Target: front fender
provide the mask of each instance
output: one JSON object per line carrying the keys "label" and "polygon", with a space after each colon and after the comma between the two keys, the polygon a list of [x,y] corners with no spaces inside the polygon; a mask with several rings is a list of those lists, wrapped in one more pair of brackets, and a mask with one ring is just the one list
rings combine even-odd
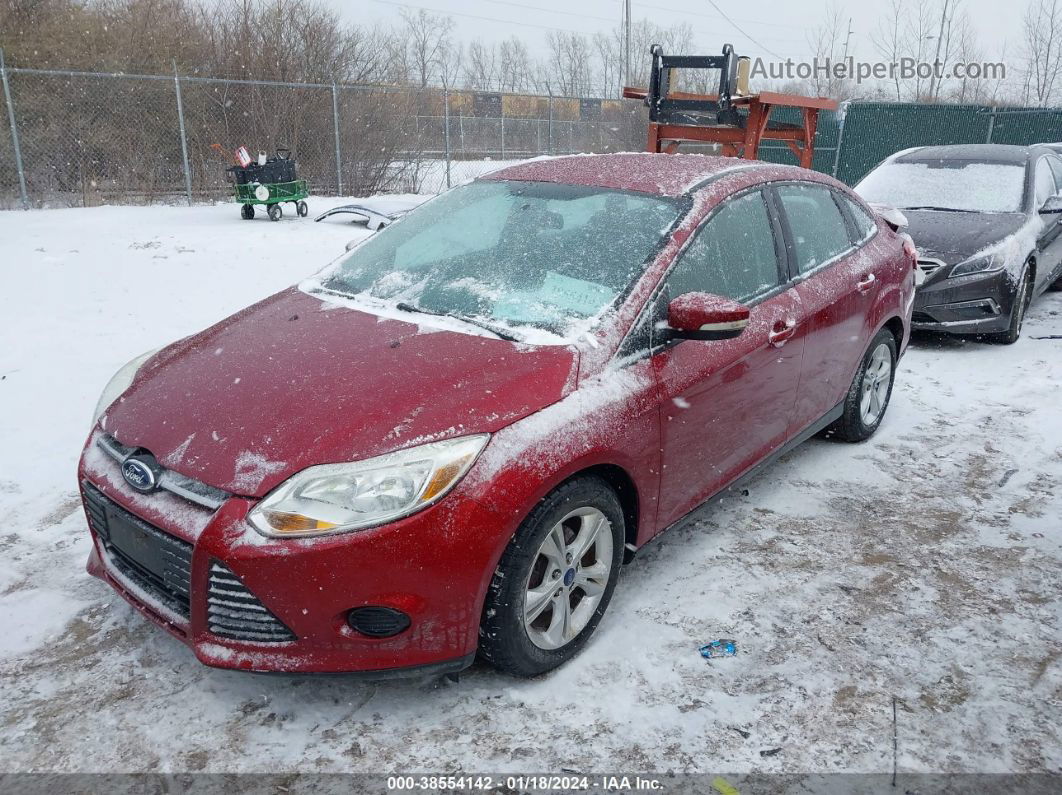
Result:
{"label": "front fender", "polygon": [[639,505],[638,520],[639,541],[652,535],[655,528],[660,451],[659,406],[656,383],[647,366],[611,369],[582,383],[579,388],[564,399],[497,432],[463,482],[460,491],[495,512],[513,531],[543,497],[566,480],[593,467],[608,465],[622,469],[633,483]]}

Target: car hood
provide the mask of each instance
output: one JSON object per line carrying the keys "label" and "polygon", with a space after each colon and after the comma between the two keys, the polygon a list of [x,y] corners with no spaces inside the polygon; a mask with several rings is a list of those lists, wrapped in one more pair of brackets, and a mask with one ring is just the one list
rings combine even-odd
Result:
{"label": "car hood", "polygon": [[428,441],[497,430],[564,397],[575,385],[578,363],[576,350],[563,346],[531,346],[418,324],[419,316],[409,315],[409,322],[330,303],[292,288],[253,306],[200,333],[168,347],[146,363],[128,390],[101,417],[101,426],[124,445],[147,448],[165,467],[235,494],[260,497],[293,474],[311,465],[359,460]]}
{"label": "car hood", "polygon": [[1029,220],[1024,213],[976,213],[920,210],[903,210],[909,224],[905,231],[911,236],[920,252],[932,256],[938,256],[948,264],[953,264],[1018,231]]}

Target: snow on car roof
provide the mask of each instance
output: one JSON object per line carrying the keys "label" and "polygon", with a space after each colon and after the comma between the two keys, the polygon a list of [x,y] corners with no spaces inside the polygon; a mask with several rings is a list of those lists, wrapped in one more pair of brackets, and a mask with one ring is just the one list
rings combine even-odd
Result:
{"label": "snow on car roof", "polygon": [[953,145],[919,147],[894,158],[898,162],[920,162],[942,160],[967,160],[972,162],[1024,164],[1028,159],[1033,147],[999,144],[959,144]]}
{"label": "snow on car roof", "polygon": [[591,186],[648,193],[664,196],[681,196],[701,181],[732,170],[758,168],[787,168],[757,161],[698,154],[662,154],[633,152],[596,155],[577,155],[536,159],[504,168],[481,177],[481,179],[538,181]]}

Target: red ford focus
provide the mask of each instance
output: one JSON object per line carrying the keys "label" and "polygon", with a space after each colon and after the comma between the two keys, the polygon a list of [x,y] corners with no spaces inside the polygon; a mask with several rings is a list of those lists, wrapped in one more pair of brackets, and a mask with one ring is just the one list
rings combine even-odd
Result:
{"label": "red ford focus", "polygon": [[516,165],[445,193],[374,235],[319,275],[122,368],[105,390],[78,472],[94,546],[87,568],[213,666],[268,671],[405,673],[458,671],[479,655],[508,673],[532,676],[560,665],[586,643],[607,607],[623,562],[648,540],[733,483],[824,428],[855,442],[875,432],[888,406],[897,361],[907,342],[914,289],[914,252],[909,242],[844,186],[825,176],[793,167],[693,155],[624,154],[551,159]]}

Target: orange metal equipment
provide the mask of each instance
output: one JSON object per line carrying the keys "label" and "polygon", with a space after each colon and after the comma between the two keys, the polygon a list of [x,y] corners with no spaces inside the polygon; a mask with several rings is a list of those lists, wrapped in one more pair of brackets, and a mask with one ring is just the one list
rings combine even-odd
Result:
{"label": "orange metal equipment", "polygon": [[[681,142],[721,143],[723,155],[757,160],[760,142],[765,139],[785,141],[803,167],[811,168],[814,151],[814,138],[820,110],[836,110],[838,103],[832,99],[769,92],[747,93],[740,61],[730,44],[725,44],[721,56],[665,56],[658,44],[649,48],[653,59],[649,89],[624,87],[624,98],[643,99],[649,108],[648,151],[674,153]],[[720,73],[720,91],[715,95],[671,91],[672,69],[718,69]],[[771,111],[777,107],[800,108],[801,124],[770,121]],[[747,114],[738,113],[739,108],[747,109]]]}

